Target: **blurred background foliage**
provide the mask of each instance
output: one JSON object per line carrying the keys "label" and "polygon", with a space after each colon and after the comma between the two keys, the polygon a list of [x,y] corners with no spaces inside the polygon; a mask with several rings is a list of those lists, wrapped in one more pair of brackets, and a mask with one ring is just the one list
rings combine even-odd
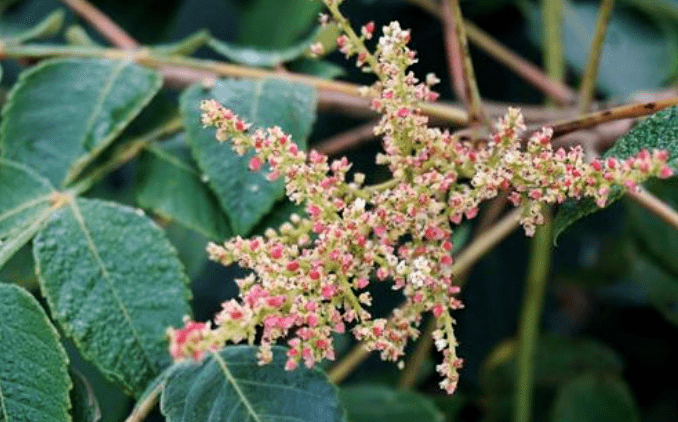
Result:
{"label": "blurred background foliage", "polygon": [[[678,420],[678,346],[678,234],[634,204],[621,202],[572,226],[560,239],[555,252],[543,320],[543,333],[536,355],[536,392],[534,420],[572,421],[595,420],[633,420],[653,422]],[[312,61],[301,54],[315,34],[320,3],[306,0],[95,0],[91,1],[143,44],[169,44],[205,29],[215,38],[213,49],[201,47],[195,56],[270,66],[281,60],[289,70],[364,82],[370,81],[335,52],[321,61]],[[516,232],[476,265],[463,292],[464,309],[456,313],[460,354],[466,361],[458,394],[448,398],[438,390],[434,364],[439,358],[431,354],[418,375],[417,391],[427,396],[413,412],[424,412],[416,418],[453,421],[501,421],[510,419],[515,377],[515,336],[526,274],[528,244],[521,232]],[[642,93],[669,87],[678,79],[678,0],[619,0],[609,27],[598,82],[599,98],[612,103],[625,103]],[[433,71],[442,79],[440,89],[444,100],[454,100],[448,77],[441,24],[409,0],[347,0],[343,9],[355,25],[373,20],[380,26],[394,19],[412,30],[412,46],[420,56],[414,70],[420,76]],[[543,45],[540,3],[523,0],[466,0],[461,3],[467,18],[528,60],[540,65]],[[238,294],[233,279],[240,272],[207,262],[204,247],[210,234],[190,229],[161,215],[156,216],[179,251],[193,281],[195,319],[208,320],[223,301]],[[357,403],[349,413],[354,420],[409,420],[401,414],[382,419],[365,410],[369,403],[384,408],[403,399],[382,387],[397,385],[398,369],[372,356],[344,384],[349,387],[341,395]],[[57,0],[1,0],[0,34],[20,34],[60,8],[69,39],[107,44]],[[576,87],[585,64],[599,2],[564,0],[564,49],[568,66],[566,82]],[[481,95],[488,100],[515,103],[543,104],[542,95],[484,53],[471,47]],[[151,150],[114,173],[88,194],[136,206],[142,205]],[[123,420],[132,403],[117,387],[104,380],[70,348],[76,371],[86,375],[99,402],[103,422]],[[341,114],[319,113],[309,141],[311,145],[364,121]],[[36,285],[30,251],[26,247],[3,268],[1,276],[33,289]],[[372,163],[379,146],[373,142],[343,152],[374,182],[388,176]],[[649,188],[674,207],[678,206],[678,183],[670,181],[650,184]],[[2,98],[28,63],[2,62]],[[400,299],[386,286],[374,288],[378,313],[386,314]],[[156,114],[177,108],[177,91],[162,92]],[[278,224],[290,211],[279,206],[255,231]],[[163,147],[184,155],[181,135]],[[338,339],[339,357],[353,345],[348,337]],[[366,392],[360,390],[366,382],[380,385]],[[62,31],[51,40],[64,42]]]}

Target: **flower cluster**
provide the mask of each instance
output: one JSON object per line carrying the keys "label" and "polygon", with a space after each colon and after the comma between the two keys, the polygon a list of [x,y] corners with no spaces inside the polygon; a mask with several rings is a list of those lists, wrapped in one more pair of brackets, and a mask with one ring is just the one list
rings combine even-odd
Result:
{"label": "flower cluster", "polygon": [[[650,176],[668,177],[673,173],[666,165],[667,153],[641,151],[637,156],[624,160],[608,159],[585,162],[581,148],[553,150],[549,128],[533,134],[524,146],[520,137],[525,128],[520,111],[511,108],[498,125],[496,134],[483,146],[461,141],[451,132],[428,126],[427,117],[422,114],[417,104],[437,99],[432,87],[438,80],[432,75],[420,82],[407,68],[417,60],[414,52],[407,47],[410,35],[395,22],[385,27],[373,55],[362,43],[373,35],[374,24],[364,25],[359,37],[346,23],[338,43],[344,54],[358,56],[358,64],[374,72],[380,80],[367,90],[373,98],[372,107],[383,116],[375,130],[383,139],[384,152],[376,160],[390,169],[393,179],[380,185],[364,186],[364,175],[356,174],[348,181],[349,162],[344,158],[332,161],[316,151],[304,152],[279,127],[250,131],[248,124],[213,100],[202,102],[203,124],[217,127],[217,140],[229,140],[238,154],[255,151],[248,165],[253,172],[267,168],[269,180],[284,178],[288,197],[297,204],[304,204],[306,217],[292,216],[290,222],[259,237],[230,239],[222,245],[210,244],[207,248],[210,258],[224,265],[237,264],[252,271],[248,276],[237,281],[241,297],[226,302],[212,325],[188,321],[182,330],[170,330],[173,358],[199,357],[201,353],[229,342],[261,340],[260,363],[271,361],[271,344],[286,338],[288,347],[286,369],[292,370],[301,363],[310,367],[322,359],[335,359],[332,335],[348,330],[370,350],[378,350],[384,360],[400,361],[408,341],[417,337],[423,314],[429,313],[436,319],[435,346],[443,353],[443,361],[437,368],[443,379],[440,386],[450,393],[455,390],[462,361],[457,355],[451,312],[463,306],[456,297],[460,289],[455,281],[452,236],[454,227],[478,214],[480,203],[505,192],[513,205],[523,208],[521,222],[529,236],[543,220],[543,207],[569,199],[592,198],[603,207],[614,187],[631,189]],[[373,318],[369,311],[372,301],[368,285],[388,281],[405,296],[404,303],[395,310],[390,318]],[[326,2],[334,19],[343,23],[336,0]]]}

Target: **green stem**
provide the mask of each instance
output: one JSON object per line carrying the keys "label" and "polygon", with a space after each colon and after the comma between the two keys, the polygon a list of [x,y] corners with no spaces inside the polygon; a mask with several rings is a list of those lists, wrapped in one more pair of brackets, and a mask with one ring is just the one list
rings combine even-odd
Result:
{"label": "green stem", "polygon": [[599,63],[603,48],[605,35],[607,31],[607,27],[611,17],[614,6],[614,0],[602,0],[596,23],[595,31],[590,50],[587,64],[580,88],[579,95],[579,112],[582,114],[587,112],[594,94],[598,73]]}
{"label": "green stem", "polygon": [[417,342],[415,350],[407,361],[399,379],[398,384],[399,388],[404,389],[410,389],[415,385],[417,376],[420,372],[421,367],[430,354],[433,343],[432,335],[437,327],[437,319],[432,317],[427,322],[425,330]]}
{"label": "green stem", "polygon": [[546,47],[544,51],[544,61],[546,72],[550,78],[558,81],[562,81],[565,75],[566,67],[564,58],[562,38],[563,30],[563,24],[562,11],[563,9],[562,0],[542,0],[542,5],[544,25],[544,34]]}
{"label": "green stem", "polygon": [[516,388],[514,411],[514,422],[529,422],[531,418],[532,400],[534,381],[534,358],[539,332],[545,289],[551,261],[552,223],[551,223],[550,211],[545,211],[545,224],[537,229],[535,236],[531,244],[530,258],[523,311],[519,327],[518,344],[518,358]]}
{"label": "green stem", "polygon": [[180,116],[176,116],[150,131],[132,140],[114,153],[111,159],[93,170],[78,182],[70,187],[68,191],[75,196],[84,193],[101,180],[108,174],[134,158],[144,149],[157,139],[179,131],[184,126]]}

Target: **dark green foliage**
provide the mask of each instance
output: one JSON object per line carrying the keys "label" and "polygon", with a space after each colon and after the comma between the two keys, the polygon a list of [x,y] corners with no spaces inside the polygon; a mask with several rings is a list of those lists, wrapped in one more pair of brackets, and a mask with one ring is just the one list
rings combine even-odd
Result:
{"label": "dark green foliage", "polygon": [[199,105],[201,100],[213,98],[232,110],[244,120],[253,124],[253,129],[279,126],[292,136],[292,140],[304,150],[315,118],[316,94],[314,89],[305,85],[276,80],[251,81],[247,80],[222,80],[209,90],[197,84],[183,93],[181,100],[181,110],[193,154],[199,166],[208,178],[208,182],[229,218],[234,232],[241,235],[247,234],[271,209],[274,203],[284,196],[284,187],[282,179],[272,183],[266,180],[264,168],[261,172],[250,172],[248,168],[248,156],[241,157],[234,152],[229,144],[215,142],[215,129],[205,130],[201,126]]}
{"label": "dark green foliage", "polygon": [[170,363],[165,336],[168,327],[180,325],[183,316],[189,314],[187,281],[183,267],[175,251],[160,229],[147,218],[130,208],[95,200],[77,199],[63,207],[34,241],[34,250],[42,292],[47,299],[53,314],[86,358],[90,359],[109,377],[118,381],[131,392],[139,394],[151,379]]}
{"label": "dark green foliage", "polygon": [[256,356],[257,348],[248,346],[231,346],[210,354],[200,362],[190,360],[177,364],[167,378],[161,401],[161,409],[169,422],[238,421],[280,422],[290,420],[310,422],[343,422],[343,411],[339,405],[335,389],[327,380],[326,376],[318,370],[312,370],[302,367],[289,373],[283,369],[286,349],[277,346],[273,350],[274,360],[268,365],[259,366]]}
{"label": "dark green foliage", "polygon": [[71,387],[71,382],[67,370],[68,359],[64,350],[59,341],[57,332],[36,300],[25,290],[17,286],[0,283],[0,341],[2,348],[0,355],[0,422],[60,422],[70,421],[68,411],[71,406],[68,393]]}

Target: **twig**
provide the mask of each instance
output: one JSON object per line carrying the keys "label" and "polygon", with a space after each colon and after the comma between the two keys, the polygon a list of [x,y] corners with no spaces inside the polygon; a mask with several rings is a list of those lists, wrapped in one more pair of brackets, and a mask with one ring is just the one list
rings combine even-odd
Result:
{"label": "twig", "polygon": [[369,122],[331,137],[317,144],[315,148],[319,151],[327,155],[334,155],[354,147],[361,143],[374,138],[375,136],[373,132],[376,122]]}
{"label": "twig", "polygon": [[361,343],[357,345],[332,368],[328,373],[328,377],[330,381],[336,384],[340,383],[353,372],[355,368],[367,358],[371,352],[366,349],[364,345]]}
{"label": "twig", "polygon": [[454,20],[451,8],[442,2],[441,8],[443,24],[445,45],[448,65],[448,70],[452,83],[453,88],[457,98],[465,104],[468,110],[469,101],[465,91],[464,76],[464,72],[460,48],[455,29]]}
{"label": "twig", "polygon": [[678,105],[678,97],[673,97],[668,99],[643,103],[625,105],[589,114],[570,120],[557,122],[545,125],[552,127],[554,132],[554,136],[560,136],[577,130],[589,128],[606,122],[628,118],[632,118],[639,117],[651,114],[668,107]]}
{"label": "twig", "polygon": [[160,138],[171,134],[180,131],[183,126],[182,118],[177,116],[167,121],[130,141],[114,152],[112,158],[101,166],[94,169],[81,179],[68,190],[76,195],[80,195],[86,191],[112,171],[118,168],[135,157],[145,148],[153,142]]}
{"label": "twig", "polygon": [[473,124],[485,122],[485,115],[483,109],[471,58],[462,14],[459,2],[461,0],[445,0],[447,7],[451,9],[458,50],[461,54],[464,84],[465,97],[468,103],[469,123]]}
{"label": "twig", "polygon": [[587,113],[594,94],[598,73],[599,64],[609,21],[611,17],[614,6],[614,0],[602,0],[597,18],[594,36],[592,42],[585,72],[582,79],[579,94],[579,109],[580,113]]}
{"label": "twig", "polygon": [[[521,207],[512,211],[505,216],[496,224],[486,232],[481,234],[468,246],[463,251],[455,261],[452,270],[453,274],[461,274],[465,272],[470,268],[486,253],[499,243],[514,230],[519,226],[519,219],[523,211]],[[329,371],[329,378],[335,383],[339,383],[354,371],[356,367],[368,357],[370,352],[366,349],[363,343],[357,345],[342,359]]]}
{"label": "twig", "polygon": [[430,318],[426,325],[425,329],[418,341],[414,351],[407,361],[398,381],[398,386],[403,389],[414,387],[419,370],[426,359],[429,355],[433,345],[433,340],[432,335],[437,326],[437,318]]}
{"label": "twig", "polygon": [[470,22],[466,22],[466,30],[470,41],[479,48],[512,71],[524,80],[545,94],[548,98],[561,105],[573,104],[576,98],[576,94],[574,90],[561,82],[547,75],[537,66],[531,63],[501,44]]}
{"label": "twig", "polygon": [[[369,111],[369,102],[360,95],[360,85],[346,82],[328,80],[314,76],[292,73],[283,73],[262,69],[225,63],[211,60],[154,54],[148,50],[141,50],[133,52],[108,48],[104,48],[35,44],[29,45],[5,45],[0,48],[0,58],[9,57],[17,58],[80,57],[108,58],[114,60],[130,60],[144,66],[161,70],[169,66],[188,70],[192,69],[200,71],[198,82],[207,77],[225,76],[258,79],[279,79],[308,84],[319,90],[319,99],[322,101],[326,94],[335,94],[333,100],[349,99],[345,106],[352,107],[358,106],[361,112]],[[422,103],[418,105],[424,113],[439,120],[458,125],[465,125],[468,121],[468,116],[464,111],[452,106],[439,103]]]}
{"label": "twig", "polygon": [[159,397],[164,387],[163,383],[159,383],[145,398],[143,402],[137,403],[132,412],[124,422],[141,422],[144,420],[157,404],[159,400]]}
{"label": "twig", "polygon": [[86,0],[60,0],[86,21],[107,40],[114,46],[124,49],[135,49],[140,47],[140,44],[116,23]]}
{"label": "twig", "polygon": [[[574,103],[577,97],[576,91],[561,82],[546,75],[540,68],[521,57],[472,23],[466,19],[464,23],[468,39],[471,43],[508,68],[524,80],[542,92],[558,104],[564,105]],[[443,10],[430,0],[406,0],[438,18],[444,21]]]}
{"label": "twig", "polygon": [[640,187],[638,191],[633,190],[629,190],[628,194],[631,199],[651,212],[675,229],[678,230],[678,212],[642,187]]}
{"label": "twig", "polygon": [[545,289],[551,262],[552,228],[550,211],[545,211],[545,224],[539,227],[531,243],[530,258],[523,311],[519,326],[518,345],[519,352],[516,372],[517,376],[516,383],[516,391],[513,421],[518,422],[529,422],[532,408],[534,376],[534,355],[539,334]]}

